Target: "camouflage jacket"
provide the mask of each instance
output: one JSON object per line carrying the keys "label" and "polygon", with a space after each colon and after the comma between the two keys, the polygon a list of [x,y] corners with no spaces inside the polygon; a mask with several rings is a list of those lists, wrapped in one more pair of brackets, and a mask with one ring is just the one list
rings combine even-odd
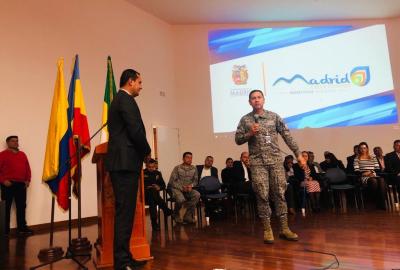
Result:
{"label": "camouflage jacket", "polygon": [[198,183],[198,175],[196,167],[192,165],[188,166],[183,164],[180,164],[175,167],[172,172],[169,180],[168,187],[170,188],[174,188],[182,191],[182,187],[187,185],[191,185],[196,186]]}
{"label": "camouflage jacket", "polygon": [[251,112],[242,117],[238,125],[235,136],[235,140],[238,145],[248,142],[248,145],[251,165],[260,165],[273,164],[283,162],[282,154],[281,154],[278,143],[278,134],[280,134],[285,142],[297,157],[300,152],[297,144],[291,135],[287,126],[279,115],[270,111],[264,110],[264,114],[259,116],[258,122],[260,125],[260,129],[259,133],[253,136],[249,134],[251,127],[255,122],[254,112]]}

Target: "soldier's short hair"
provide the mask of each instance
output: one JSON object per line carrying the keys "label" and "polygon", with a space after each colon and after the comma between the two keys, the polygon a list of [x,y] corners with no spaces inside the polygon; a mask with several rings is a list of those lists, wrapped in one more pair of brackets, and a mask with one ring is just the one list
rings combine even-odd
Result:
{"label": "soldier's short hair", "polygon": [[184,152],[182,157],[185,158],[186,155],[194,155],[190,152]]}
{"label": "soldier's short hair", "polygon": [[262,91],[258,89],[255,89],[253,90],[249,93],[249,101],[250,99],[252,94],[257,92],[261,93],[264,98],[264,95]]}

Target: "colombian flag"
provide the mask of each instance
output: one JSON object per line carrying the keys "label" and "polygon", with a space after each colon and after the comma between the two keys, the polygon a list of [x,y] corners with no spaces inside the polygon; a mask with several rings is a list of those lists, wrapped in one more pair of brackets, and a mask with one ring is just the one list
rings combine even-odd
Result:
{"label": "colombian flag", "polygon": [[[82,147],[81,156],[82,158],[87,155],[90,151],[90,138],[86,110],[83,95],[79,72],[79,58],[76,54],[74,64],[74,68],[72,74],[69,90],[68,99],[70,106],[68,112],[68,119],[72,128],[72,136],[69,143],[70,148],[71,168],[71,173],[75,185],[80,179],[80,175],[76,172],[77,164],[77,159],[76,150],[77,150],[73,141],[73,138],[79,138]],[[77,195],[75,186],[74,184],[74,191],[75,195]]]}
{"label": "colombian flag", "polygon": [[[103,105],[102,122],[102,127],[108,120],[108,111],[110,107],[112,101],[117,92],[114,77],[111,58],[112,57],[108,56],[107,65],[107,72],[105,89]],[[102,143],[107,142],[109,137],[108,128],[106,125],[102,130],[101,132],[100,141]]]}
{"label": "colombian flag", "polygon": [[68,102],[66,94],[63,71],[63,59],[59,58],[57,65],[58,69],[53,98],[50,118],[47,139],[42,179],[49,187],[52,193],[57,197],[57,201],[61,208],[68,210],[68,185],[70,174],[69,158],[70,158],[69,144],[72,134],[70,123],[68,120]]}

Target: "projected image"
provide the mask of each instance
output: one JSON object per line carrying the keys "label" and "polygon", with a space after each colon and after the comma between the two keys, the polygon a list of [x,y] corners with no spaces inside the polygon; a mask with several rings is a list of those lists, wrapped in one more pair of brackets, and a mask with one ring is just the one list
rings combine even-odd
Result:
{"label": "projected image", "polygon": [[209,32],[210,72],[214,132],[218,133],[235,131],[240,117],[252,110],[248,103],[248,94],[253,89],[263,90],[265,97],[265,109],[276,112],[283,117],[290,128],[313,128],[388,124],[397,123],[397,111],[387,41],[385,25],[373,25],[368,27],[358,28],[351,26],[330,26],[221,30]]}

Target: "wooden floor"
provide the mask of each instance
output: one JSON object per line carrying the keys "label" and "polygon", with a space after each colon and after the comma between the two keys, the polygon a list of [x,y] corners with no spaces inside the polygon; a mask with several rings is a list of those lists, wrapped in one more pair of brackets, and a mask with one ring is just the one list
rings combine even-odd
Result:
{"label": "wooden floor", "polygon": [[[153,235],[148,227],[148,236],[151,243],[151,251],[154,259],[139,269],[171,270],[176,269],[195,270],[229,269],[233,270],[262,269],[322,269],[335,261],[333,256],[307,251],[311,250],[328,253],[334,253],[337,257],[340,265],[337,269],[400,269],[400,212],[392,213],[381,211],[358,212],[345,214],[323,213],[305,217],[297,216],[290,219],[291,228],[301,237],[300,242],[289,242],[279,239],[272,245],[265,245],[262,241],[262,230],[259,222],[244,218],[236,225],[232,219],[220,221],[210,221],[210,225],[198,230],[194,225],[177,226],[166,234],[164,230]],[[0,250],[0,269],[26,269],[39,263],[36,256],[39,250],[48,244],[48,236],[44,234],[38,234],[27,238],[10,238],[3,246],[4,250]],[[69,260],[64,260],[40,269],[79,269],[75,263]],[[83,233],[93,244],[97,234],[97,227],[93,225],[84,228]],[[67,240],[67,231],[60,231],[55,234],[55,243],[65,248]],[[91,260],[85,263],[89,269],[95,269]],[[277,224],[273,221],[273,227],[277,232]]]}

